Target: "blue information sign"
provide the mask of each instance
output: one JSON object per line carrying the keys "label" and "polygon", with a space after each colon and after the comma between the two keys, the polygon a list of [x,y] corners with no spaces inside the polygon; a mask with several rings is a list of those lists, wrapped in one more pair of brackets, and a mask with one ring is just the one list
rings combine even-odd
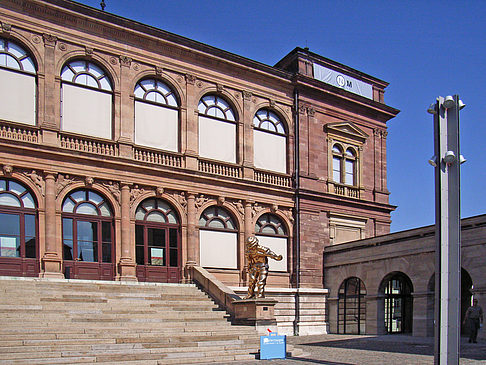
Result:
{"label": "blue information sign", "polygon": [[275,359],[286,359],[286,335],[281,335],[270,333],[269,336],[260,336],[260,360]]}

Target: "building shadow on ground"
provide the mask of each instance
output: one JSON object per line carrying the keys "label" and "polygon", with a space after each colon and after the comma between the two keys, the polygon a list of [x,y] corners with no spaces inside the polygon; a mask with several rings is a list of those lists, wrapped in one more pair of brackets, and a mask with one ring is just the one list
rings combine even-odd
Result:
{"label": "building shadow on ground", "polygon": [[[365,338],[348,338],[341,340],[333,340],[314,342],[306,342],[297,344],[300,347],[305,346],[326,348],[333,349],[331,348],[350,349],[372,351],[381,352],[410,354],[434,356],[434,346],[431,339],[411,338],[405,341],[401,340],[398,336],[396,339],[383,337],[367,337]],[[480,342],[476,344],[470,344],[466,342],[467,340],[462,339],[460,349],[460,357],[475,360],[486,360],[486,342]],[[339,364],[330,362],[316,362],[323,364]]]}

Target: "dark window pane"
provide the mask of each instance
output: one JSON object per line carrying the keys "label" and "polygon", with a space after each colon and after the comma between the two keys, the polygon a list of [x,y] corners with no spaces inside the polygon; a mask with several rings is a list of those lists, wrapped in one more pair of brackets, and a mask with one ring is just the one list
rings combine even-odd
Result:
{"label": "dark window pane", "polygon": [[102,242],[106,242],[106,243],[110,242],[111,244],[112,239],[111,235],[112,231],[111,229],[112,227],[111,222],[102,222]]}
{"label": "dark window pane", "polygon": [[5,236],[16,236],[20,237],[20,219],[19,215],[15,214],[12,214],[0,213],[0,235]]}
{"label": "dark window pane", "polygon": [[173,267],[177,267],[178,265],[178,253],[176,249],[170,249],[170,266]]}
{"label": "dark window pane", "polygon": [[143,245],[144,243],[144,231],[143,226],[139,225],[136,225],[136,229],[135,233],[136,237],[135,236],[136,242],[137,246],[138,244]]}
{"label": "dark window pane", "polygon": [[165,230],[161,229],[148,228],[148,245],[150,246],[165,247],[166,243],[165,240],[166,242]]}
{"label": "dark window pane", "polygon": [[102,262],[106,262],[110,263],[111,261],[111,243],[103,243],[102,246]]}
{"label": "dark window pane", "polygon": [[63,252],[64,260],[73,260],[73,244],[72,240],[66,240],[66,238],[63,242]]}
{"label": "dark window pane", "polygon": [[139,265],[143,265],[145,264],[144,259],[144,246],[142,245],[137,245],[136,248],[136,263]]}
{"label": "dark window pane", "polygon": [[73,224],[72,219],[64,218],[63,221],[63,238],[66,240],[72,240],[73,238]]}
{"label": "dark window pane", "polygon": [[26,237],[25,248],[25,257],[28,258],[36,258],[36,251],[35,238],[31,238],[27,240],[27,238]]}
{"label": "dark window pane", "polygon": [[178,240],[177,242],[178,234],[177,229],[173,228],[172,227],[169,231],[169,244],[171,248],[177,248],[177,246]]}

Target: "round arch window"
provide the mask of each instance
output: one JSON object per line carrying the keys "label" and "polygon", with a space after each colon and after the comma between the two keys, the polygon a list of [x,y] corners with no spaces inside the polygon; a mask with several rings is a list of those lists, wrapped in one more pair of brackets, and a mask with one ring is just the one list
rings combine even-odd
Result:
{"label": "round arch window", "polygon": [[0,179],[0,257],[36,258],[38,254],[37,235],[37,204],[31,192],[23,185],[15,181],[8,179]]}
{"label": "round arch window", "polygon": [[172,206],[162,199],[151,198],[142,202],[137,208],[135,217],[136,221],[136,259],[137,265],[144,265],[166,267],[180,267],[180,223],[178,215]]}
{"label": "round arch window", "polygon": [[352,277],[345,280],[340,286],[338,296],[338,333],[347,334],[365,334],[366,312],[366,300],[365,302],[366,289],[362,280],[356,277]]}
{"label": "round arch window", "polygon": [[114,255],[114,236],[113,215],[111,207],[105,199],[99,194],[90,190],[78,190],[65,197],[62,207],[63,252],[64,260],[71,261],[77,261],[107,263],[111,263]]}
{"label": "round arch window", "polygon": [[269,213],[265,213],[259,217],[255,225],[255,233],[261,245],[269,248],[278,255],[282,255],[283,259],[281,261],[269,260],[269,269],[273,271],[280,271],[285,272],[289,269],[287,268],[288,236],[287,229],[285,223],[276,215]]}
{"label": "round arch window", "polygon": [[238,245],[237,240],[238,236],[237,231],[237,226],[235,221],[231,214],[224,208],[219,206],[211,206],[204,210],[199,219],[200,247],[200,262],[201,266],[205,267],[229,269],[235,269],[238,267],[237,258],[238,257],[237,250]]}

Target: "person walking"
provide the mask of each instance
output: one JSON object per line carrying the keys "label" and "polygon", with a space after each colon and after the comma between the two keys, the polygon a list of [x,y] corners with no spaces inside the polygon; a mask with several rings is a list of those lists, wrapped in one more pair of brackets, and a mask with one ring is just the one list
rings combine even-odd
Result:
{"label": "person walking", "polygon": [[478,304],[478,300],[474,298],[473,302],[473,306],[470,306],[466,311],[463,323],[465,326],[466,324],[469,331],[469,343],[474,342],[472,343],[477,343],[477,336],[480,326],[483,322],[483,312],[482,308]]}

